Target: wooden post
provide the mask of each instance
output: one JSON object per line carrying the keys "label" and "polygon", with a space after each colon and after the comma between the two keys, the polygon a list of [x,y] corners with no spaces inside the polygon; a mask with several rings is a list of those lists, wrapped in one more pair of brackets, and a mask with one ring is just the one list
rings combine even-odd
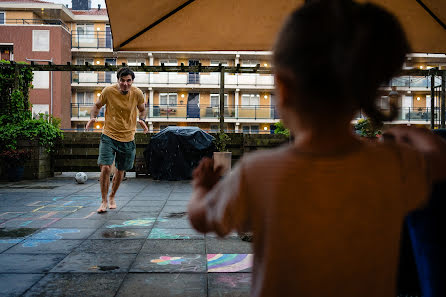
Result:
{"label": "wooden post", "polygon": [[224,133],[224,92],[225,76],[224,78],[225,72],[225,68],[222,66],[221,65],[220,72],[220,91],[219,95],[220,99],[220,133]]}
{"label": "wooden post", "polygon": [[443,70],[442,72],[441,91],[441,123],[440,127],[442,128],[446,128],[445,114],[446,110],[446,101],[445,103],[446,97],[446,71]]}
{"label": "wooden post", "polygon": [[435,127],[435,73],[432,73],[431,76],[431,105],[430,103],[431,109],[431,129],[434,129]]}

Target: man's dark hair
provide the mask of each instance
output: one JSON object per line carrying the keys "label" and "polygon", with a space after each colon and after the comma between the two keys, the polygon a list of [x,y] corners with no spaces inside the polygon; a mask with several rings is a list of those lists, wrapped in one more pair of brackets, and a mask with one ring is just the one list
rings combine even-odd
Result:
{"label": "man's dark hair", "polygon": [[127,67],[124,67],[120,68],[117,72],[117,78],[118,80],[122,77],[129,75],[131,75],[133,81],[135,79],[135,75],[134,72]]}
{"label": "man's dark hair", "polygon": [[380,84],[387,82],[400,71],[406,55],[409,49],[409,45],[402,27],[394,16],[382,8],[370,3],[361,4],[351,0],[321,0],[310,2],[291,14],[283,26],[274,46],[273,64],[277,72],[284,71],[291,73],[294,78],[288,84],[299,90],[299,94],[304,94],[306,100],[295,100],[295,109],[305,112],[315,113],[326,112],[331,113],[342,110],[354,111],[361,109],[372,119],[379,122],[389,117],[381,113],[376,107],[375,102]]}

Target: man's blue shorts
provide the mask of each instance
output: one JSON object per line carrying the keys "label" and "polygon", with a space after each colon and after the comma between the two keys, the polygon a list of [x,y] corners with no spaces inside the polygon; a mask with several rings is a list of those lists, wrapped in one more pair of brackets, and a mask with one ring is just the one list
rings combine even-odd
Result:
{"label": "man's blue shorts", "polygon": [[99,149],[98,165],[112,165],[115,160],[115,165],[118,170],[123,171],[129,170],[133,168],[136,151],[135,141],[126,142],[122,142],[115,140],[111,138],[106,135],[102,134]]}

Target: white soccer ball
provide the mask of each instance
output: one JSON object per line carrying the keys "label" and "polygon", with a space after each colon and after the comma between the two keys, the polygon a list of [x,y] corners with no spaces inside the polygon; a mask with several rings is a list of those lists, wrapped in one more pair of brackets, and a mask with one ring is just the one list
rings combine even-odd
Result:
{"label": "white soccer ball", "polygon": [[83,184],[87,181],[88,177],[87,176],[84,172],[80,172],[76,173],[75,177],[75,181],[79,184]]}

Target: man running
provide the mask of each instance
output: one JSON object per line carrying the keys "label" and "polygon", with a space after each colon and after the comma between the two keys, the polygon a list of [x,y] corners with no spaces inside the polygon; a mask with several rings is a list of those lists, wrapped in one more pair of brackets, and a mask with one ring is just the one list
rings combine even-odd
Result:
{"label": "man running", "polygon": [[[145,110],[144,97],[142,91],[132,85],[135,76],[134,72],[127,67],[123,67],[118,70],[117,75],[118,83],[104,88],[99,99],[93,106],[91,110],[91,117],[85,127],[87,130],[97,121],[97,117],[101,108],[106,104],[105,116],[105,120],[99,148],[99,153],[98,164],[101,168],[100,183],[102,198],[102,202],[97,212],[102,213],[107,211],[107,208],[116,209],[115,195],[123,178],[125,171],[133,168],[136,150],[134,139],[135,131],[136,133],[137,109],[139,113],[138,121],[145,133],[149,132],[144,120],[145,116]],[[112,181],[112,188],[107,202],[107,198],[110,182],[110,176],[113,160],[117,169]]]}

